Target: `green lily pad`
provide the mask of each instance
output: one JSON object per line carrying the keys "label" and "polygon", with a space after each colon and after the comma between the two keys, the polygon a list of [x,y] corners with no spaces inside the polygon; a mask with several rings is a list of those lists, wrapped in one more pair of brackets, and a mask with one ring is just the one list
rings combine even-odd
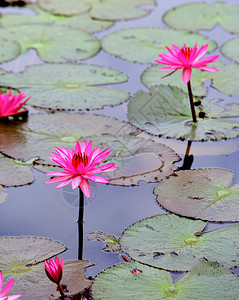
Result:
{"label": "green lily pad", "polygon": [[102,249],[106,252],[119,252],[121,249],[118,243],[118,239],[116,239],[114,235],[107,234],[102,232],[103,231],[97,231],[92,233],[91,233],[87,235],[87,239],[90,241],[99,241],[105,243],[105,247]]}
{"label": "green lily pad", "polygon": [[113,22],[93,19],[88,12],[87,13],[77,16],[68,17],[60,15],[55,15],[43,10],[36,6],[32,6],[34,5],[28,7],[32,9],[38,14],[34,15],[23,15],[11,13],[1,16],[0,20],[0,24],[4,27],[24,25],[35,24],[47,24],[49,25],[54,24],[66,26],[87,31],[87,32],[92,33],[107,29],[108,28],[113,25]]}
{"label": "green lily pad", "polygon": [[196,300],[207,299],[215,300],[220,299],[236,299],[238,294],[239,282],[237,276],[226,270],[216,262],[209,263],[205,262],[201,262],[198,264],[176,282],[174,284],[169,272],[157,269],[135,262],[128,262],[119,264],[103,271],[98,275],[93,283],[92,288],[93,296],[95,300],[106,299],[112,299],[112,295],[117,300],[159,299],[175,299],[179,300],[192,299]]}
{"label": "green lily pad", "polygon": [[[81,142],[85,139],[88,141],[93,140],[93,147],[110,148],[111,152],[107,159],[108,162],[114,161],[119,167],[119,170],[106,174],[110,180],[111,184],[131,185],[138,184],[141,179],[147,182],[158,182],[158,181],[174,172],[178,168],[172,163],[180,159],[175,152],[169,148],[157,142],[152,141],[149,136],[145,138],[137,136],[142,132],[128,123],[104,116],[88,114],[70,114],[61,112],[53,114],[40,114],[30,115],[27,122],[18,123],[0,124],[0,129],[1,151],[9,156],[26,161],[33,157],[40,157],[37,164],[53,164],[49,157],[51,152],[55,151],[55,147],[65,147],[69,149],[75,146],[77,139]],[[47,167],[46,172],[50,169]]]}
{"label": "green lily pad", "polygon": [[111,54],[120,58],[134,62],[154,64],[159,54],[167,52],[165,45],[171,47],[172,43],[176,44],[181,48],[185,42],[188,47],[193,47],[197,41],[199,45],[209,43],[208,51],[214,50],[217,46],[215,42],[198,33],[193,33],[186,31],[182,31],[164,28],[134,28],[132,29],[127,29],[121,30],[117,32],[112,33],[106,36],[102,40],[102,46],[105,51]]}
{"label": "green lily pad", "polygon": [[6,199],[8,194],[6,193],[3,187],[3,186],[0,185],[0,204],[3,203]]}
{"label": "green lily pad", "polygon": [[202,260],[216,261],[227,268],[236,267],[239,263],[239,243],[238,238],[239,228],[239,224],[230,226],[209,232],[203,233],[206,223],[202,221],[192,220],[171,214],[169,215],[160,215],[142,220],[127,228],[120,239],[120,243],[122,250],[135,260],[151,266],[173,271],[188,271]]}
{"label": "green lily pad", "polygon": [[[6,39],[0,39],[0,61],[1,63],[4,62],[14,59],[20,54],[20,47],[17,42]],[[2,74],[2,69],[1,72]]]}
{"label": "green lily pad", "polygon": [[130,2],[126,0],[121,0],[120,2],[117,0],[109,0],[105,1],[93,0],[80,0],[82,1],[74,0],[69,0],[66,2],[63,0],[38,0],[40,7],[51,12],[55,14],[69,16],[75,15],[79,15],[84,13],[90,11],[92,17],[96,19],[110,20],[131,19],[138,18],[142,17],[146,15],[150,12],[150,8],[142,8],[142,6],[149,5],[154,7],[157,3],[153,0],[131,0]]}
{"label": "green lily pad", "polygon": [[188,95],[180,89],[176,87],[164,86],[163,85],[152,88],[148,94],[142,91],[137,92],[130,101],[128,105],[128,120],[134,125],[151,134],[179,139],[195,141],[200,141],[218,140],[239,137],[239,122],[235,121],[230,118],[239,116],[239,105],[234,103],[226,107],[225,109],[217,104],[221,101],[219,100],[214,100],[210,101],[202,100],[194,96],[194,101],[200,103],[200,105],[195,107],[198,122],[193,124],[192,119]]}
{"label": "green lily pad", "polygon": [[[167,77],[163,78],[163,76],[167,75],[170,71],[160,70],[159,69],[159,65],[155,66],[153,66],[147,69],[143,73],[141,78],[144,85],[150,89],[154,86],[162,84],[163,85],[169,85],[178,87],[187,92],[187,85],[183,82],[182,77],[182,70],[179,70],[176,72]],[[193,95],[200,96],[205,96],[206,94],[206,87],[202,86],[202,83],[207,79],[209,75],[208,72],[202,71],[198,69],[193,69],[190,81],[192,87]]]}
{"label": "green lily pad", "polygon": [[219,24],[226,30],[233,33],[239,33],[239,29],[237,25],[239,10],[239,5],[229,5],[223,2],[215,2],[210,4],[203,2],[196,2],[192,3],[188,3],[184,5],[172,8],[171,10],[167,11],[163,17],[164,22],[171,27],[178,29],[183,29],[188,30],[189,28],[193,31],[201,29],[205,30],[209,30],[213,28],[216,24]]}
{"label": "green lily pad", "polygon": [[157,196],[157,201],[166,209],[174,213],[184,216],[211,221],[215,221],[232,222],[239,221],[239,184],[238,184],[232,186],[233,172],[228,170],[216,168],[209,169],[200,169],[181,171],[177,172],[175,176],[171,177],[160,184],[154,189],[154,192]]}
{"label": "green lily pad", "polygon": [[34,179],[32,171],[30,167],[31,163],[32,165],[32,160],[28,162],[23,162],[6,157],[0,153],[0,170],[1,168],[0,177],[0,184],[6,186],[16,186],[28,184],[32,183]]}
{"label": "green lily pad", "polygon": [[20,90],[24,90],[27,95],[32,95],[29,104],[37,107],[53,109],[79,110],[86,109],[99,109],[106,105],[115,105],[123,102],[129,97],[129,93],[124,91],[114,89],[107,87],[99,87],[99,85],[106,85],[123,82],[127,80],[127,76],[122,74],[119,70],[114,70],[110,68],[83,64],[78,65],[64,64],[47,64],[43,65],[40,65],[28,67],[23,73],[9,73],[0,79],[2,85],[10,86]]}
{"label": "green lily pad", "polygon": [[[16,41],[20,46],[22,54],[26,53],[28,49],[32,48],[36,49],[41,59],[47,62],[62,63],[68,61],[76,61],[88,58],[96,54],[100,48],[100,44],[97,38],[84,31],[64,26],[57,26],[59,25],[52,26],[32,24],[30,25],[22,25],[11,27],[1,29],[0,45],[6,40],[10,42]],[[8,53],[8,48],[3,49],[4,53]],[[5,60],[0,60],[0,62],[4,61]]]}
{"label": "green lily pad", "polygon": [[[132,1],[124,0],[119,1],[117,0],[108,0],[106,1],[102,1],[93,7],[90,13],[93,18],[107,20],[125,20],[139,18],[143,17],[149,14],[152,8],[156,5],[156,1],[152,0],[130,0]],[[141,7],[144,6],[148,6],[146,5],[152,6],[149,9]]]}
{"label": "green lily pad", "polygon": [[79,14],[83,14],[91,9],[91,3],[98,2],[98,0],[80,0],[82,1],[74,0],[70,0],[66,1],[62,0],[38,0],[38,3],[41,8],[49,11],[53,13],[53,14],[60,15],[70,16]]}
{"label": "green lily pad", "polygon": [[[6,282],[12,278],[14,278],[14,284],[11,290],[11,294],[22,294],[21,299],[25,300],[30,299],[57,299],[60,295],[56,288],[57,286],[48,279],[45,273],[45,269],[43,261],[52,257],[66,250],[66,247],[58,242],[45,238],[29,237],[0,237],[0,269],[3,274],[3,281]],[[88,287],[89,287],[92,281],[85,278],[84,269],[92,265],[88,261],[82,260],[84,261],[64,261],[63,275],[61,283],[66,285],[68,290],[67,294],[76,294]]]}
{"label": "green lily pad", "polygon": [[227,41],[222,45],[220,51],[221,49],[222,54],[228,58],[238,63],[239,63],[239,38],[237,37],[232,39],[231,39]]}

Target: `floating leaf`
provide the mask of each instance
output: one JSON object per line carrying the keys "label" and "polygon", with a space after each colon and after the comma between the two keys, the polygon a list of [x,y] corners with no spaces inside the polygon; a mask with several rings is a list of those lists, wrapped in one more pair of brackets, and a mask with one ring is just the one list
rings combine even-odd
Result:
{"label": "floating leaf", "polygon": [[38,3],[41,8],[49,11],[53,13],[53,14],[60,15],[70,16],[79,14],[83,14],[91,9],[91,3],[98,2],[98,0],[80,0],[82,1],[76,0],[70,0],[66,1],[62,0],[38,0]]}
{"label": "floating leaf", "polygon": [[238,63],[239,61],[239,38],[237,37],[232,39],[231,39],[227,41],[222,45],[220,51],[221,49],[222,54],[228,58]]}
{"label": "floating leaf", "polygon": [[[11,43],[15,41],[19,43],[21,50],[21,54],[26,53],[28,49],[32,48],[36,49],[40,57],[43,61],[56,63],[58,62],[75,61],[88,58],[96,54],[100,50],[100,45],[98,41],[95,37],[84,31],[63,26],[58,26],[36,25],[33,24],[29,25],[22,25],[11,27],[1,29],[0,45],[6,40]],[[7,48],[2,49],[3,55],[8,55],[9,49]],[[7,59],[1,60],[0,57],[0,62],[4,61]]]}
{"label": "floating leaf", "polygon": [[164,86],[163,85],[152,88],[150,92],[146,93],[142,91],[137,92],[130,101],[128,105],[128,120],[134,125],[151,134],[185,140],[183,139],[194,141],[200,140],[204,141],[225,139],[230,138],[234,138],[239,136],[239,123],[229,118],[239,116],[239,104],[233,104],[227,107],[225,109],[217,104],[221,101],[219,100],[208,101],[204,99],[201,103],[201,99],[195,97],[194,99],[199,105],[195,107],[198,122],[193,124],[192,119],[188,95],[180,89],[176,87]]}
{"label": "floating leaf", "polygon": [[32,5],[28,7],[32,9],[38,14],[36,15],[23,15],[11,13],[1,16],[0,22],[3,27],[16,26],[22,25],[37,24],[47,24],[49,25],[54,24],[66,26],[78,29],[84,30],[90,33],[97,32],[108,28],[113,25],[113,22],[108,21],[96,20],[92,18],[89,13],[84,14],[77,16],[68,17],[57,15],[52,14],[37,7]]}
{"label": "floating leaf", "polygon": [[[130,0],[132,1],[124,0],[119,1],[117,0],[106,0],[108,1],[104,1],[98,2],[98,5],[93,6],[93,8],[91,11],[91,15],[93,18],[107,20],[125,20],[139,18],[147,15],[151,11],[152,7],[156,5],[156,2],[153,0]],[[150,9],[143,8],[143,6],[148,6],[146,5],[152,6],[148,8]]]}
{"label": "floating leaf", "polygon": [[40,65],[28,67],[23,73],[10,73],[0,79],[1,81],[1,85],[11,86],[20,90],[24,90],[27,95],[31,95],[31,99],[28,104],[42,108],[75,110],[90,109],[99,109],[106,105],[116,105],[126,100],[129,96],[128,92],[113,89],[110,87],[99,87],[99,85],[106,85],[123,82],[127,80],[127,76],[122,74],[119,70],[91,65],[81,64],[82,65],[60,64],[47,64],[43,65]]}
{"label": "floating leaf", "polygon": [[219,69],[219,72],[211,73],[206,72],[207,74],[211,74],[210,78],[207,79],[212,79],[212,84],[210,84],[221,92],[230,95],[239,95],[239,88],[238,84],[239,78],[239,65],[237,64],[224,64],[220,62],[216,62],[210,65],[212,66]]}
{"label": "floating leaf", "polygon": [[193,3],[188,3],[184,5],[172,8],[171,10],[167,11],[163,17],[163,21],[168,25],[174,28],[179,29],[183,29],[188,30],[190,27],[190,30],[194,31],[199,29],[208,30],[212,29],[216,24],[219,24],[226,30],[233,33],[239,33],[239,29],[237,25],[239,10],[239,5],[229,5],[225,3],[221,2],[215,2],[210,4],[203,2],[195,2]]}
{"label": "floating leaf", "polygon": [[6,199],[8,194],[7,194],[1,185],[0,186],[0,204],[4,202]]}
{"label": "floating leaf", "polygon": [[128,123],[120,121],[104,116],[88,114],[78,114],[57,113],[53,114],[40,114],[30,115],[27,122],[3,124],[0,123],[0,129],[1,151],[9,156],[26,161],[32,157],[41,157],[36,163],[47,164],[53,164],[49,157],[51,152],[55,151],[55,147],[65,147],[70,149],[75,146],[77,140],[81,141],[84,139],[93,141],[93,146],[103,149],[110,148],[111,152],[107,159],[114,160],[120,168],[118,172],[116,171],[109,173],[108,177],[112,184],[130,185],[138,184],[141,179],[147,182],[157,182],[166,176],[169,176],[177,167],[172,163],[179,160],[178,156],[169,148],[148,138],[142,138],[137,136],[142,132],[132,126]]}
{"label": "floating leaf", "polygon": [[185,43],[190,47],[194,46],[197,41],[199,44],[203,44],[210,43],[208,50],[211,51],[216,48],[216,43],[202,35],[197,33],[193,33],[186,31],[182,31],[164,28],[134,28],[132,29],[127,29],[121,30],[117,32],[112,33],[104,37],[102,41],[102,46],[105,51],[111,54],[120,58],[134,62],[154,64],[160,53],[166,53],[165,45],[171,47],[172,43],[176,44],[180,47]]}
{"label": "floating leaf", "polygon": [[216,261],[227,268],[237,266],[239,262],[239,243],[238,238],[239,228],[239,224],[230,226],[209,232],[203,233],[206,223],[202,221],[198,221],[180,217],[172,214],[168,215],[160,215],[142,220],[127,228],[120,239],[120,243],[122,250],[135,260],[155,267],[175,271],[185,271],[189,270],[201,260]]}
{"label": "floating leaf", "polygon": [[[17,42],[5,39],[0,40],[0,61],[1,63],[4,62],[14,59],[20,54],[20,47]],[[2,74],[2,70],[1,68],[1,72]]]}
{"label": "floating leaf", "polygon": [[[0,269],[3,274],[3,281],[6,282],[11,278],[15,279],[14,284],[11,290],[11,294],[22,294],[21,299],[25,300],[30,299],[58,299],[59,295],[59,291],[56,290],[56,285],[47,278],[43,261],[66,250],[66,248],[61,244],[46,238],[28,237],[0,237]],[[88,261],[82,260],[84,261],[64,261],[64,268],[61,283],[67,286],[67,294],[76,294],[90,286],[91,281],[85,278],[84,269],[92,265]]]}
{"label": "floating leaf", "polygon": [[55,14],[69,16],[82,14],[86,12],[90,11],[92,17],[96,19],[110,20],[131,19],[143,17],[149,13],[151,9],[141,8],[145,5],[155,6],[156,4],[154,0],[131,0],[130,2],[126,0],[121,0],[120,2],[117,0],[109,0],[105,1],[93,0],[80,0],[82,1],[74,0],[69,0],[66,2],[63,0],[39,0],[39,4],[42,8],[50,11]]}
{"label": "floating leaf", "polygon": [[33,182],[34,179],[32,171],[30,167],[30,166],[32,162],[23,162],[12,159],[6,157],[0,153],[0,170],[1,168],[0,177],[0,184],[6,186],[15,186],[28,184]]}
{"label": "floating leaf", "polygon": [[[236,299],[238,293],[239,283],[237,276],[226,270],[221,266],[215,262],[210,263],[204,262],[199,263],[174,284],[169,272],[157,269],[135,262],[128,262],[119,264],[103,271],[97,276],[92,286],[94,300],[105,299],[111,300],[114,294],[114,300],[118,300],[159,299],[168,299],[172,298],[181,300],[190,299],[198,300],[205,299],[218,299],[218,297],[225,299]],[[138,271],[137,273],[133,271]]]}
{"label": "floating leaf", "polygon": [[116,252],[120,251],[120,247],[118,243],[118,239],[116,239],[114,235],[107,234],[102,232],[103,231],[98,231],[88,234],[87,239],[90,241],[97,241],[104,242],[106,245],[104,249],[103,250],[107,252]]}
{"label": "floating leaf", "polygon": [[154,192],[157,196],[157,200],[163,207],[172,212],[181,215],[204,220],[230,222],[239,221],[239,184],[237,184],[232,186],[233,175],[232,171],[216,168],[212,168],[210,169],[200,169],[181,171],[177,172],[175,176],[171,177],[160,184],[154,189]]}
{"label": "floating leaf", "polygon": [[[163,76],[167,75],[170,71],[159,70],[159,66],[157,65],[158,66],[153,66],[147,69],[144,72],[141,77],[142,81],[149,89],[157,85],[157,86],[161,84],[175,86],[187,92],[187,85],[183,82],[182,77],[182,70],[179,70],[168,77],[163,78]],[[206,79],[210,79],[208,77],[208,72],[202,71],[198,69],[193,69],[191,76],[191,79],[190,79],[193,92],[193,95],[200,96],[205,96],[206,94],[206,87],[202,86],[202,82],[203,84]]]}

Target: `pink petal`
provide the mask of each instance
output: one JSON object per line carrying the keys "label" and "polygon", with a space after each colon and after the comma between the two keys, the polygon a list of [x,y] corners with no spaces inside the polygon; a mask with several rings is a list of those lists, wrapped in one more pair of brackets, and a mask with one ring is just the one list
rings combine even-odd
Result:
{"label": "pink petal", "polygon": [[1,296],[5,296],[11,289],[14,283],[14,279],[10,279],[5,286],[2,291],[0,295]]}
{"label": "pink petal", "polygon": [[90,198],[91,193],[89,184],[88,180],[87,180],[83,178],[82,179],[80,185],[80,187],[82,191],[87,198]]}
{"label": "pink petal", "polygon": [[194,62],[196,62],[202,57],[206,54],[208,46],[210,45],[208,44],[204,45],[202,45],[198,51],[199,52],[195,55],[194,60]]}
{"label": "pink petal", "polygon": [[110,164],[105,164],[101,166],[97,167],[90,171],[90,174],[94,174],[106,172],[111,171],[118,169],[117,165],[116,167],[114,163],[108,163]]}
{"label": "pink petal", "polygon": [[218,69],[206,66],[202,67],[200,69],[205,71],[214,72],[218,72],[219,70]]}
{"label": "pink petal", "polygon": [[56,189],[62,188],[72,183],[71,182],[72,179],[67,179],[69,180],[66,180],[62,182],[56,186]]}
{"label": "pink petal", "polygon": [[191,68],[189,68],[185,67],[183,70],[182,77],[185,84],[187,84],[189,82],[191,75]]}
{"label": "pink petal", "polygon": [[74,178],[71,180],[71,188],[74,189],[78,187],[79,186],[82,179],[82,177],[80,176],[78,176]]}
{"label": "pink petal", "polygon": [[216,61],[219,56],[220,55],[213,55],[215,56],[210,56],[199,61],[193,64],[194,69],[195,68],[198,68],[208,63],[210,63]]}
{"label": "pink petal", "polygon": [[5,299],[8,300],[19,300],[17,299],[21,300],[20,299],[19,297],[22,295],[20,293],[19,295],[15,295],[9,296]]}
{"label": "pink petal", "polygon": [[0,291],[1,291],[3,283],[3,277],[1,271],[0,273]]}
{"label": "pink petal", "polygon": [[109,180],[103,177],[94,175],[90,175],[86,174],[87,175],[83,175],[84,178],[88,180],[100,183],[104,183],[105,184],[109,182]]}

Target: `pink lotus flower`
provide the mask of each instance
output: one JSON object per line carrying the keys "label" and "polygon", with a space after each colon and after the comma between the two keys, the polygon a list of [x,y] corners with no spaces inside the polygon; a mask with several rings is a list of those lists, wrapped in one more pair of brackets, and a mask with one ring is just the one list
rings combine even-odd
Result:
{"label": "pink lotus flower", "polygon": [[200,59],[206,54],[208,45],[210,44],[202,45],[197,53],[197,42],[193,48],[187,48],[185,44],[184,44],[182,49],[172,43],[173,50],[166,46],[167,51],[168,50],[170,54],[162,54],[158,55],[162,59],[154,61],[162,64],[171,66],[165,67],[158,68],[161,70],[171,70],[176,69],[167,75],[168,76],[175,72],[178,69],[183,69],[182,78],[186,85],[190,80],[191,74],[191,68],[196,68],[207,71],[212,72],[218,72],[218,69],[206,66],[208,62],[209,63],[216,61],[219,55],[210,56],[201,60]]}
{"label": "pink lotus flower", "polygon": [[110,171],[118,169],[115,165],[115,163],[110,163],[95,167],[100,163],[108,156],[110,152],[110,148],[103,151],[99,148],[92,149],[92,141],[90,141],[88,145],[85,139],[80,146],[78,140],[76,143],[75,150],[73,147],[71,151],[63,147],[62,150],[56,147],[57,154],[52,151],[50,159],[54,162],[59,165],[63,168],[65,172],[58,172],[56,171],[48,173],[47,176],[58,176],[46,182],[47,184],[51,183],[62,182],[55,188],[61,188],[69,184],[71,184],[72,189],[76,189],[79,185],[81,189],[85,196],[89,198],[91,194],[89,183],[88,180],[93,181],[101,183],[109,183],[108,179],[94,174]]}
{"label": "pink lotus flower", "polygon": [[[0,300],[19,300],[21,295],[20,294],[18,295],[6,296],[6,295],[11,289],[13,285],[14,281],[14,279],[10,279],[5,286],[0,294]],[[1,291],[3,283],[3,277],[1,271],[0,273],[0,291]]]}
{"label": "pink lotus flower", "polygon": [[6,94],[1,94],[1,91],[0,94],[0,118],[3,117],[5,117],[17,114],[28,111],[26,110],[19,111],[22,107],[31,97],[27,98],[24,102],[22,102],[25,97],[26,97],[24,93],[25,92],[22,92],[17,95],[11,95],[12,90],[10,88],[10,91]]}
{"label": "pink lotus flower", "polygon": [[44,261],[45,267],[45,271],[49,279],[53,282],[57,284],[59,284],[62,278],[63,268],[63,258],[61,258],[61,263],[59,260],[57,256],[55,257],[55,261],[51,259],[49,259],[49,264],[46,260]]}

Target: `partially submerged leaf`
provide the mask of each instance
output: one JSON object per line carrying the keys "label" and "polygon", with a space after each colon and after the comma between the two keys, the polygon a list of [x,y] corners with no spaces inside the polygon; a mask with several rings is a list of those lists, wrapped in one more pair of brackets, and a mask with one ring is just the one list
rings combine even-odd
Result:
{"label": "partially submerged leaf", "polygon": [[227,3],[221,2],[208,3],[202,2],[191,2],[181,6],[175,7],[165,13],[163,17],[164,22],[171,27],[178,29],[183,29],[188,30],[189,28],[193,31],[201,29],[205,30],[209,30],[213,28],[216,24],[219,24],[226,30],[233,33],[239,33],[239,29],[237,25],[238,16],[239,12],[239,5],[228,5]]}
{"label": "partially submerged leaf", "polygon": [[[57,63],[57,62],[62,63],[69,61],[76,61],[88,58],[96,54],[100,48],[100,44],[97,38],[84,31],[64,26],[59,26],[57,25],[53,26],[32,24],[30,25],[22,25],[9,27],[1,29],[0,44],[7,40],[10,43],[17,42],[20,46],[20,50],[21,54],[26,54],[28,49],[32,48],[36,49],[40,57],[43,61]],[[2,49],[4,59],[0,59],[0,62],[6,61],[5,57],[10,50],[6,47]],[[19,54],[19,50],[17,54],[14,58]]]}
{"label": "partially submerged leaf", "polygon": [[16,186],[28,184],[32,183],[34,179],[32,171],[30,167],[31,163],[25,163],[6,157],[0,153],[0,185],[9,186]]}
{"label": "partially submerged leaf", "polygon": [[43,10],[36,6],[32,6],[34,5],[28,7],[32,9],[38,14],[34,15],[24,15],[11,13],[2,15],[0,19],[0,24],[4,27],[24,25],[35,24],[47,24],[49,25],[54,24],[66,26],[78,29],[84,30],[90,33],[97,32],[108,28],[113,25],[113,22],[93,19],[88,12],[87,13],[80,15],[69,17],[51,14],[51,13]]}
{"label": "partially submerged leaf", "polygon": [[125,29],[115,32],[109,34],[103,38],[102,42],[102,46],[104,50],[110,54],[129,61],[143,63],[155,64],[155,61],[158,57],[158,55],[166,52],[165,45],[171,47],[172,43],[176,44],[181,48],[185,42],[188,47],[193,47],[197,41],[199,45],[209,43],[208,51],[213,51],[216,47],[216,43],[202,35],[197,33],[193,33],[186,31],[182,31],[165,28],[134,28],[132,29]]}
{"label": "partially submerged leaf", "polygon": [[103,231],[98,231],[88,234],[87,239],[90,241],[98,241],[103,242],[105,243],[105,247],[103,249],[104,251],[109,252],[117,252],[121,249],[118,243],[118,239],[116,239],[114,235],[107,234],[102,232]]}
{"label": "partially submerged leaf", "polygon": [[[93,140],[93,147],[99,147],[103,150],[107,148],[112,149],[107,161],[113,161],[119,166],[119,170],[103,174],[108,177],[111,184],[130,185],[139,184],[140,179],[146,182],[157,182],[174,172],[178,168],[172,163],[180,159],[175,152],[169,148],[157,142],[152,141],[149,136],[142,138],[137,136],[142,132],[128,123],[104,116],[88,114],[78,114],[56,113],[54,114],[40,114],[30,115],[27,123],[12,123],[7,126],[0,123],[0,129],[1,151],[12,157],[23,160],[27,160],[32,157],[40,157],[36,164],[53,164],[49,157],[51,152],[55,151],[55,147],[61,148],[65,147],[70,149],[75,146],[77,139],[81,142],[85,139],[88,141]],[[44,167],[40,169],[44,172]]]}
{"label": "partially submerged leaf", "polygon": [[124,91],[113,89],[108,85],[123,82],[127,80],[127,76],[122,74],[119,70],[98,66],[82,64],[77,65],[67,64],[47,64],[43,65],[40,65],[28,67],[23,73],[11,73],[0,76],[1,85],[10,86],[20,90],[24,90],[27,95],[32,95],[28,105],[44,108],[71,110],[96,109],[102,108],[106,105],[115,105],[123,102],[129,97],[129,93]]}
{"label": "partially submerged leaf", "polygon": [[239,224],[234,225],[209,232],[203,233],[206,223],[202,221],[198,221],[180,217],[171,214],[169,215],[160,215],[142,220],[127,228],[123,233],[120,239],[120,243],[122,250],[135,260],[151,266],[173,271],[185,271],[189,270],[201,260],[216,261],[225,267],[230,268],[238,265],[239,261],[238,253],[239,249],[238,232],[239,234]]}
{"label": "partially submerged leaf", "polygon": [[151,134],[185,140],[183,139],[194,141],[203,141],[218,140],[239,137],[239,122],[233,120],[233,117],[239,117],[239,105],[235,103],[227,106],[226,109],[218,105],[220,100],[207,101],[205,98],[202,102],[199,98],[194,97],[194,101],[199,103],[199,105],[195,107],[197,118],[197,123],[193,123],[191,113],[188,95],[180,89],[174,87],[161,85],[157,87],[152,88],[148,94],[142,91],[137,92],[130,101],[128,105],[128,120],[134,125]]}
{"label": "partially submerged leaf", "polygon": [[206,299],[218,299],[218,297],[225,299],[236,299],[238,293],[239,283],[237,276],[226,270],[216,262],[209,263],[205,262],[201,262],[194,267],[174,284],[169,272],[157,269],[135,262],[128,262],[119,264],[103,271],[98,275],[93,283],[92,288],[93,296],[95,300],[105,299],[106,300],[111,300],[114,294],[114,300],[118,300],[159,299],[170,299],[172,298],[180,300],[191,299],[197,300]]}
{"label": "partially submerged leaf", "polygon": [[0,204],[4,202],[6,199],[8,194],[7,194],[3,188],[4,187],[0,185]]}
{"label": "partially submerged leaf", "polygon": [[239,184],[237,184],[232,186],[233,175],[232,171],[216,168],[210,168],[208,169],[200,169],[181,171],[177,172],[176,175],[165,180],[154,189],[154,192],[157,196],[157,201],[166,209],[174,213],[184,216],[211,221],[216,221],[231,222],[239,221]]}

